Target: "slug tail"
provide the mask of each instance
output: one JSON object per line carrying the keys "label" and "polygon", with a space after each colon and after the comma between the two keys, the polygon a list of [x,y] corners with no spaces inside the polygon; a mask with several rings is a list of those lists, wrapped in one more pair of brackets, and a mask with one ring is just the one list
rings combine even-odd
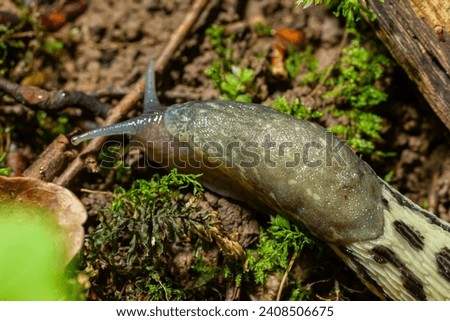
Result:
{"label": "slug tail", "polygon": [[385,221],[384,232],[378,239],[353,243],[341,246],[331,245],[332,249],[352,268],[371,291],[383,299],[402,300],[450,300],[450,225],[413,203],[390,186],[384,182],[382,193],[383,197]]}

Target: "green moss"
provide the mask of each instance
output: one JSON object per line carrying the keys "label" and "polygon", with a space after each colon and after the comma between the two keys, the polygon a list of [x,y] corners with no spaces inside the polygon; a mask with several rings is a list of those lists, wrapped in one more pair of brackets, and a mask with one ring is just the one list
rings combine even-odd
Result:
{"label": "green moss", "polygon": [[349,145],[357,151],[367,155],[376,154],[380,156],[391,156],[391,153],[387,153],[376,150],[374,142],[381,139],[381,131],[383,127],[383,119],[372,112],[373,107],[377,106],[388,99],[388,95],[376,83],[382,82],[387,68],[392,66],[393,62],[373,43],[368,40],[364,40],[362,35],[354,29],[349,29],[350,34],[354,37],[350,44],[343,49],[342,55],[334,65],[331,76],[325,83],[326,88],[331,89],[322,96],[340,102],[335,108],[329,110],[335,118],[343,117],[349,120],[346,124],[341,124],[333,126],[329,129],[340,137],[346,140]]}
{"label": "green moss", "polygon": [[223,299],[226,289],[232,286],[237,287],[241,286],[243,277],[245,275],[243,262],[229,257],[224,257],[224,260],[217,264],[217,262],[207,262],[204,256],[197,253],[195,257],[195,261],[189,271],[190,276],[193,277],[193,282],[189,285],[189,289],[192,290],[204,288],[207,288],[209,293],[213,293],[213,297],[202,297],[202,299],[212,299],[216,298]]}
{"label": "green moss", "polygon": [[290,48],[287,52],[287,57],[285,62],[285,66],[289,76],[292,80],[295,78],[301,69],[303,69],[302,72],[303,78],[302,76],[301,84],[305,84],[310,83],[316,80],[321,75],[316,72],[319,66],[319,62],[317,58],[313,53],[314,49],[312,45],[307,45],[305,49],[301,51],[294,49]]}
{"label": "green moss", "polygon": [[[386,51],[380,43],[362,34],[354,28],[347,28],[348,32],[352,38],[351,42],[343,48],[341,55],[335,62],[318,72],[317,60],[312,53],[312,49],[306,49],[304,53],[290,52],[286,62],[286,66],[292,79],[299,73],[303,76],[300,85],[309,87],[313,90],[319,89],[323,92],[322,97],[332,102],[326,107],[331,116],[339,120],[339,124],[333,126],[328,129],[345,141],[358,152],[367,155],[392,156],[393,153],[376,150],[375,143],[381,139],[381,132],[383,128],[383,118],[373,113],[373,108],[388,100],[388,95],[382,86],[384,80],[386,76],[386,70],[394,65],[393,61],[387,56]],[[276,102],[276,109],[304,119],[318,118],[322,115],[303,113],[304,105],[297,114],[299,102],[294,102],[292,107],[280,100]]]}
{"label": "green moss", "polygon": [[377,105],[385,101],[388,97],[386,93],[376,87],[376,82],[382,78],[384,69],[392,65],[392,61],[383,54],[376,51],[376,49],[364,47],[361,40],[361,35],[355,31],[352,33],[356,36],[348,46],[343,49],[342,55],[334,67],[335,76],[329,79],[326,84],[333,89],[323,96],[329,98],[344,97],[350,106],[357,109],[367,109]]}
{"label": "green moss", "polygon": [[272,108],[289,115],[291,115],[297,118],[306,120],[310,120],[319,118],[323,116],[323,112],[319,111],[312,110],[312,109],[305,106],[299,99],[295,99],[290,105],[285,98],[280,96],[277,96]]}
{"label": "green moss", "polygon": [[[361,4],[359,0],[343,0],[339,1],[335,0],[296,0],[297,5],[307,8],[312,4],[318,5],[323,3],[328,6],[334,8],[335,10],[334,12],[336,16],[340,16],[344,18],[348,26],[354,26],[361,18],[363,14],[367,16],[372,21],[376,19],[376,15],[372,11]],[[384,0],[379,0],[380,2],[384,2]]]}
{"label": "green moss", "polygon": [[[115,199],[110,208],[100,214],[100,223],[86,238],[87,245],[84,269],[90,276],[92,286],[91,290],[103,299],[127,300],[131,299],[150,300],[177,300],[188,299],[194,289],[211,281],[216,274],[201,261],[201,256],[196,256],[196,262],[192,270],[197,277],[197,281],[191,282],[189,286],[170,272],[170,245],[176,242],[190,243],[194,250],[215,242],[220,229],[214,214],[200,211],[195,207],[195,200],[201,197],[204,188],[197,182],[198,175],[179,174],[175,169],[163,177],[156,175],[150,180],[137,180],[130,189],[116,188]],[[187,204],[184,200],[186,192],[191,192],[194,196]]]}

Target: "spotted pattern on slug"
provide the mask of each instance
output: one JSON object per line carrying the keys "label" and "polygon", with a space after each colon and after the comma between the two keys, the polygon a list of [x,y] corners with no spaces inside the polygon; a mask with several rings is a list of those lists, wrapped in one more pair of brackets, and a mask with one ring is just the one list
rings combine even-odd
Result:
{"label": "spotted pattern on slug", "polygon": [[438,269],[438,273],[442,275],[446,280],[446,281],[450,283],[450,250],[448,247],[444,247],[441,251],[436,254],[436,261]]}
{"label": "spotted pattern on slug", "polygon": [[[431,219],[432,214],[421,209],[384,182],[381,202],[384,209],[385,224],[383,234],[377,239],[346,244],[338,247],[331,245],[332,249],[356,272],[361,280],[371,291],[382,299],[407,300],[450,300],[450,239],[450,235],[446,227],[447,223],[437,218],[435,220]],[[414,242],[419,243],[423,241],[422,249],[414,248],[408,240],[413,236],[406,236],[407,230],[406,226],[416,234]]]}
{"label": "spotted pattern on slug", "polygon": [[392,250],[384,246],[377,246],[372,249],[373,254],[373,258],[377,263],[381,264],[385,264],[389,263],[393,265],[401,273],[404,288],[416,299],[421,301],[427,300],[423,284],[419,278],[402,262]]}
{"label": "spotted pattern on slug", "polygon": [[386,198],[382,197],[382,202],[384,209],[389,211],[389,202]]}
{"label": "spotted pattern on slug", "polygon": [[417,250],[423,250],[424,244],[424,238],[420,233],[420,232],[416,230],[411,226],[402,221],[398,220],[397,220],[393,222],[393,224],[395,229],[411,246],[413,248]]}
{"label": "spotted pattern on slug", "polygon": [[339,246],[339,251],[346,255],[348,259],[352,261],[353,264],[357,270],[358,275],[363,281],[369,289],[380,297],[385,300],[391,300],[388,295],[384,292],[383,288],[374,280],[372,278],[365,267],[363,263],[360,262],[354,252],[350,249],[344,246]]}
{"label": "spotted pattern on slug", "polygon": [[393,189],[388,187],[386,183],[385,182],[384,187],[384,188],[389,189],[392,195],[397,201],[400,204],[405,207],[421,214],[427,218],[431,224],[433,224],[439,227],[450,234],[450,225],[446,224],[441,220],[439,219],[434,215],[424,210],[418,206],[407,199],[402,195],[400,193]]}

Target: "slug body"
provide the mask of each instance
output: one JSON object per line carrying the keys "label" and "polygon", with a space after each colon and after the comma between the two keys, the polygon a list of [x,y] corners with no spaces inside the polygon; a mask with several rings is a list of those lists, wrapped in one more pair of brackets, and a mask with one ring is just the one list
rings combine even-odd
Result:
{"label": "slug body", "polygon": [[162,109],[156,96],[152,64],[147,72],[147,88],[144,100],[144,114],[138,118],[73,137],[73,144],[98,136],[130,133],[133,139],[143,145],[150,159],[168,168],[177,167],[181,172],[202,173],[201,180],[206,187],[224,196],[239,200],[254,208],[263,209],[268,208],[285,213],[292,221],[304,223],[314,235],[328,243],[345,262],[354,270],[371,291],[383,299],[450,299],[450,225],[416,206],[380,179],[367,164],[351,151],[349,147],[318,125],[291,117],[261,105],[224,101],[189,102]]}

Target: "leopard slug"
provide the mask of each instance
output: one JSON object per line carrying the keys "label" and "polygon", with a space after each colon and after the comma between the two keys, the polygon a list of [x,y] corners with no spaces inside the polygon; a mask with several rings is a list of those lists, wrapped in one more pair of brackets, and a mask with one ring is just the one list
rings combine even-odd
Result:
{"label": "leopard slug", "polygon": [[317,237],[325,241],[358,276],[371,291],[384,300],[450,300],[450,225],[429,212],[419,207],[379,178],[366,162],[362,160],[345,144],[319,125],[283,114],[263,105],[218,100],[212,101],[193,101],[162,108],[156,94],[153,63],[147,69],[147,80],[144,101],[144,113],[139,117],[106,127],[96,129],[71,138],[73,145],[94,137],[124,134],[131,134],[133,140],[144,147],[150,159],[168,169],[176,167],[180,172],[193,173],[202,173],[201,182],[207,188],[223,196],[239,200],[256,209],[269,209],[284,213],[292,222],[301,222]]}

